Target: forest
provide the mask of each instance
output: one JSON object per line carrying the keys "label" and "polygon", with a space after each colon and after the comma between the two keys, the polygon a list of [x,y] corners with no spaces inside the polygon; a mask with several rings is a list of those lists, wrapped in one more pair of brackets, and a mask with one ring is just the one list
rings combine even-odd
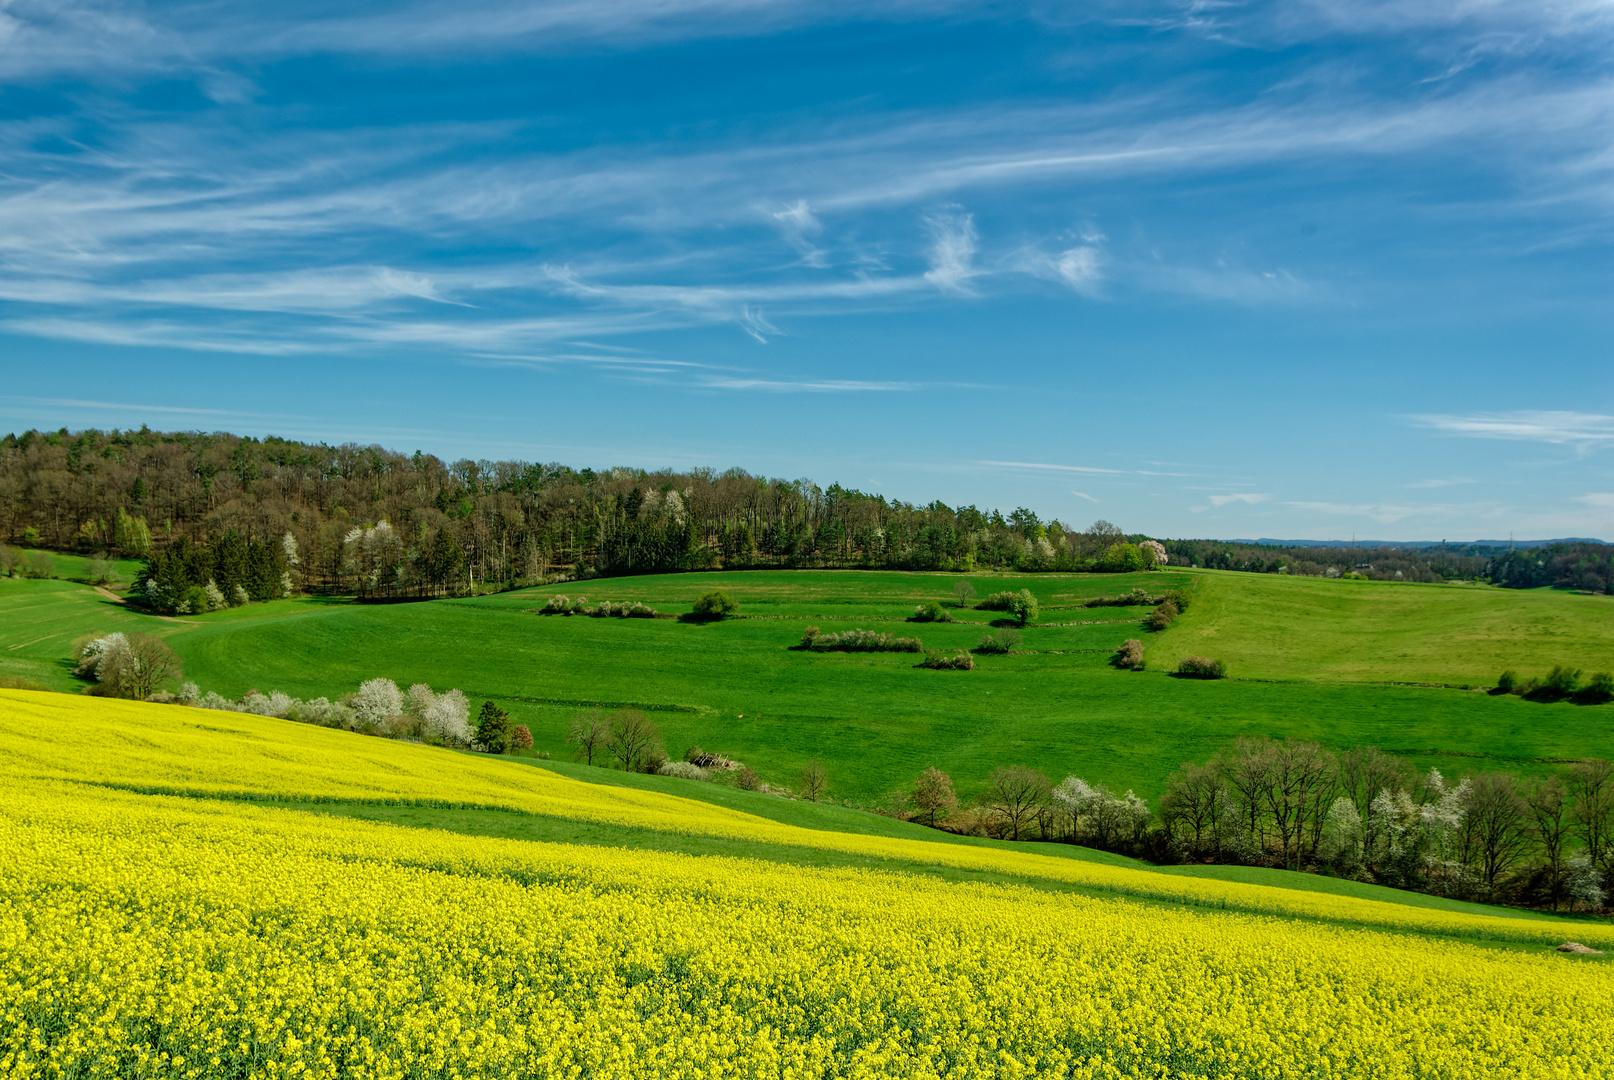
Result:
{"label": "forest", "polygon": [[[149,559],[145,579],[160,582],[159,608],[201,603],[209,580],[228,603],[303,589],[382,599],[458,594],[551,578],[729,568],[867,568],[924,570],[1123,571],[1147,568],[1153,547],[1102,520],[1082,530],[1022,507],[1009,512],[933,502],[918,505],[840,486],[757,476],[740,469],[675,471],[619,467],[603,470],[517,461],[444,461],[426,453],[201,432],[159,432],[140,430],[29,431],[0,439],[0,540],[13,545]],[[1552,585],[1606,592],[1614,580],[1614,547],[1582,544],[1514,551],[1479,548],[1319,549],[1176,540],[1163,543],[1172,564],[1255,572],[1430,581],[1470,578],[1515,587]]]}

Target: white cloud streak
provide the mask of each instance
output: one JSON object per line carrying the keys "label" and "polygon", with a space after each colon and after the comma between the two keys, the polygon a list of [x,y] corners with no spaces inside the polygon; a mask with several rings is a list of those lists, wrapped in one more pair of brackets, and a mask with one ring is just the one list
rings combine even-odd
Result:
{"label": "white cloud streak", "polygon": [[1521,410],[1521,411],[1459,415],[1430,414],[1412,417],[1413,421],[1421,426],[1453,435],[1500,440],[1538,442],[1553,445],[1573,445],[1584,449],[1614,444],[1614,416],[1567,411]]}

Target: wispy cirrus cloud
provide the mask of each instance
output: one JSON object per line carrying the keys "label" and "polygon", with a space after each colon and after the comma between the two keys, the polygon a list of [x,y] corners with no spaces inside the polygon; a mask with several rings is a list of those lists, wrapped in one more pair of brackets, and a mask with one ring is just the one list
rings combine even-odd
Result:
{"label": "wispy cirrus cloud", "polygon": [[989,467],[1092,474],[1125,475],[1125,470],[1078,465],[992,460],[980,460],[974,464]]}
{"label": "wispy cirrus cloud", "polygon": [[1249,505],[1256,505],[1270,500],[1272,496],[1268,494],[1246,493],[1231,493],[1225,494],[1210,495],[1208,499],[1212,506],[1218,508],[1231,504],[1237,503]]}
{"label": "wispy cirrus cloud", "polygon": [[1454,435],[1478,438],[1535,442],[1557,445],[1575,445],[1583,450],[1614,443],[1614,416],[1573,411],[1521,410],[1511,412],[1477,413],[1462,415],[1428,414],[1411,417],[1420,426]]}

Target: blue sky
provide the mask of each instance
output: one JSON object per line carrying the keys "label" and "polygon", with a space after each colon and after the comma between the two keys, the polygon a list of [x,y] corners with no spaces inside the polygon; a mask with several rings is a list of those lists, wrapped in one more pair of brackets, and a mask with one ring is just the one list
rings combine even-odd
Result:
{"label": "blue sky", "polygon": [[229,5],[0,0],[0,428],[110,426],[218,429],[582,465],[715,466],[841,483],[911,500],[1032,508],[1080,526],[1100,516],[1153,535],[1419,539],[1614,535],[1614,304],[1614,6],[1594,2],[957,4],[690,0]]}

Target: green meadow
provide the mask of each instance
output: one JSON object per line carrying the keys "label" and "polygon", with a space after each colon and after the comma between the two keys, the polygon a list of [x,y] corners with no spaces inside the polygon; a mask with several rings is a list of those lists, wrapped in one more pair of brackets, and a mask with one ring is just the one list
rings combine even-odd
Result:
{"label": "green meadow", "polygon": [[[921,638],[927,648],[969,649],[1003,614],[950,606],[957,576],[898,572],[770,571],[603,579],[468,599],[372,606],[306,597],[172,619],[137,614],[96,590],[62,581],[0,580],[0,675],[31,678],[61,690],[77,690],[68,659],[73,640],[84,633],[134,629],[163,634],[184,659],[186,678],[233,698],[250,689],[335,698],[374,676],[462,689],[474,701],[495,700],[532,729],[537,748],[569,760],[564,731],[579,709],[637,707],[652,715],[675,757],[692,743],[739,758],[775,784],[792,785],[803,761],[817,756],[828,766],[832,799],[874,806],[932,764],[950,773],[966,796],[998,765],[1022,762],[1059,777],[1072,773],[1153,799],[1178,763],[1203,759],[1241,734],[1314,738],[1332,747],[1375,745],[1451,773],[1498,766],[1530,774],[1563,759],[1614,755],[1614,707],[1538,704],[1416,682],[1487,686],[1504,665],[1528,675],[1562,662],[1592,670],[1614,669],[1608,598],[1557,593],[1178,571],[1131,575],[970,575],[978,598],[996,590],[1031,588],[1042,608],[1014,655],[978,657],[973,672],[926,671],[910,653],[810,653],[794,649],[805,629],[868,629]],[[555,592],[596,601],[641,601],[671,615],[713,587],[737,598],[741,617],[714,623],[537,614]],[[1135,588],[1193,588],[1196,601],[1171,630],[1152,636],[1139,628],[1146,607],[1084,607],[1088,598]],[[1219,682],[1180,680],[1159,670],[1187,651],[1227,659],[1234,678]],[[1124,673],[1109,666],[1109,655],[1129,636],[1148,642],[1149,671]],[[907,623],[917,603],[946,600],[956,624]]]}

